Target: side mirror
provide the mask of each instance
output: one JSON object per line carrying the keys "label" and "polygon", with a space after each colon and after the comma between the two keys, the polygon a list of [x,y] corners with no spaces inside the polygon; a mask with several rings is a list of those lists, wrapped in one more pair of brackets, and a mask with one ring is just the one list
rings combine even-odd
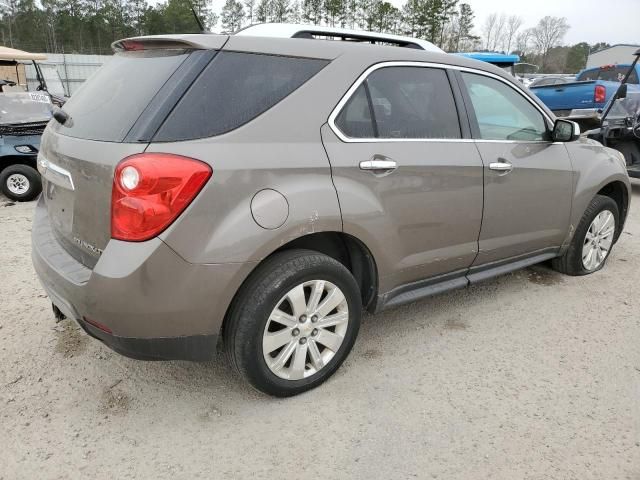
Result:
{"label": "side mirror", "polygon": [[555,142],[569,142],[577,140],[580,136],[580,128],[578,124],[572,121],[561,119],[557,119],[554,125],[552,133],[552,140]]}

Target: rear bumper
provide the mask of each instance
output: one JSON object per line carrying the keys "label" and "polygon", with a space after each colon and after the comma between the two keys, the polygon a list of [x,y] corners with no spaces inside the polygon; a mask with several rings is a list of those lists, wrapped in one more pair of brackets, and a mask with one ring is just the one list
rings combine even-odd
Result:
{"label": "rear bumper", "polygon": [[[32,233],[32,259],[35,270],[52,303],[67,317],[76,320],[86,332],[120,353],[134,358],[204,360],[214,357],[216,343],[226,311],[235,293],[252,268],[253,264],[192,264],[185,261],[159,239],[136,243],[110,241],[93,269],[87,268],[66,252],[56,239],[42,199],[37,204]],[[103,331],[95,324],[105,326]]]}
{"label": "rear bumper", "polygon": [[215,351],[218,335],[199,335],[178,337],[148,338],[120,337],[110,334],[83,320],[77,321],[86,333],[102,342],[111,349],[125,356],[140,360],[178,360],[205,361],[213,358]]}

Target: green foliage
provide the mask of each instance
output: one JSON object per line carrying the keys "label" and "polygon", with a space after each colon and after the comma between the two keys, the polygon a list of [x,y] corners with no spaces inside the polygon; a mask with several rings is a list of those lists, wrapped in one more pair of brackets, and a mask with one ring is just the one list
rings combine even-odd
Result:
{"label": "green foliage", "polygon": [[564,70],[567,72],[577,72],[585,68],[587,59],[590,52],[590,45],[585,42],[581,42],[570,47],[567,52]]}
{"label": "green foliage", "polygon": [[33,0],[9,0],[8,5],[0,11],[0,34],[3,45],[35,52],[68,53],[111,53],[110,45],[113,41],[130,36],[169,33],[196,33],[200,31],[191,11],[192,5],[207,28],[213,28],[217,20],[217,15],[211,10],[211,0],[167,0],[152,7],[148,5],[147,0],[41,0],[40,5]]}
{"label": "green foliage", "polygon": [[222,33],[232,33],[240,29],[245,15],[243,5],[237,0],[227,0],[222,10],[221,16],[222,26]]}

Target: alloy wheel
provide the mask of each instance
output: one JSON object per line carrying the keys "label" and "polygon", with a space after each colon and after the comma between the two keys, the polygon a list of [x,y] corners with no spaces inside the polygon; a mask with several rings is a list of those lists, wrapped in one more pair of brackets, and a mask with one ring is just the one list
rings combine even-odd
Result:
{"label": "alloy wheel", "polygon": [[325,368],[338,351],[343,342],[348,329],[349,313],[347,300],[340,288],[330,282],[322,280],[312,280],[297,285],[283,296],[271,313],[264,329],[262,344],[264,359],[271,372],[281,378],[289,380],[298,380],[310,377]]}
{"label": "alloy wheel", "polygon": [[608,210],[602,210],[594,219],[590,225],[585,236],[582,252],[582,261],[584,268],[588,271],[593,271],[600,267],[604,262],[612,246],[615,230],[615,221],[613,213]]}

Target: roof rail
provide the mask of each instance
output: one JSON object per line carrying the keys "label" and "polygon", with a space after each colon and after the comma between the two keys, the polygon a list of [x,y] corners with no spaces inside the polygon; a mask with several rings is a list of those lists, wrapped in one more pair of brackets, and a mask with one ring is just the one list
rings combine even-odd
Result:
{"label": "roof rail", "polygon": [[235,35],[244,35],[269,37],[315,39],[337,40],[395,46],[418,49],[435,52],[444,53],[441,49],[429,42],[421,39],[390,34],[322,26],[280,23],[263,23],[249,26],[237,31]]}

